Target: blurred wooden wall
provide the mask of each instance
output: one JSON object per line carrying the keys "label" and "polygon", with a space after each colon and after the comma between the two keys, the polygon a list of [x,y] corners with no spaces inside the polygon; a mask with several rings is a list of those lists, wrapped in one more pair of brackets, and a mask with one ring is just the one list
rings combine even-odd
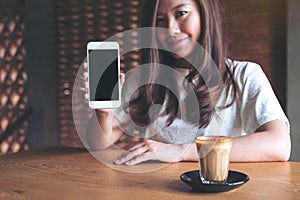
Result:
{"label": "blurred wooden wall", "polygon": [[261,66],[268,77],[283,108],[286,109],[287,81],[287,32],[287,0],[221,0],[225,11],[227,25],[229,30],[230,44],[230,53],[232,59],[253,61],[261,65]]}

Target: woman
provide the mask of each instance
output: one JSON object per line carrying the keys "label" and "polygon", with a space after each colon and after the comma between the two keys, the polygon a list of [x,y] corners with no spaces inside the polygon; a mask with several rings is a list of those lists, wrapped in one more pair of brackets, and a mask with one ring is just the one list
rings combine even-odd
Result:
{"label": "woman", "polygon": [[[130,115],[132,122],[139,125],[145,132],[147,140],[134,146],[115,160],[115,164],[133,165],[148,160],[158,160],[166,162],[175,162],[189,160],[197,161],[198,157],[196,147],[193,143],[195,135],[191,132],[201,135],[216,133],[233,137],[233,143],[231,155],[231,161],[247,162],[256,161],[287,161],[290,155],[290,148],[289,123],[278,102],[266,77],[260,67],[255,63],[231,61],[227,57],[226,40],[224,34],[222,10],[218,0],[147,0],[143,27],[158,27],[151,41],[158,47],[144,50],[142,58],[144,63],[159,63],[170,66],[174,72],[171,79],[176,86],[174,90],[152,82],[169,74],[153,67],[149,69],[149,84],[139,88],[133,96],[123,105],[124,110],[114,115],[112,110],[96,110],[96,116],[89,123],[87,133],[89,145],[95,149],[103,149],[117,141],[123,133],[129,131],[126,126],[126,113]],[[194,41],[198,42],[208,55],[203,56]],[[218,72],[215,72],[207,60],[209,56],[212,59]],[[190,102],[194,102],[192,93],[197,103],[189,108]],[[177,76],[176,71],[185,76]],[[198,107],[193,110],[194,105]]]}

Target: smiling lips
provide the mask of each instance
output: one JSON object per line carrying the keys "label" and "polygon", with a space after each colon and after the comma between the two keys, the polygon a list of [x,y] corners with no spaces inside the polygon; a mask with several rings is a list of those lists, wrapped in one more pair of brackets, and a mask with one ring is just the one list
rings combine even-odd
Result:
{"label": "smiling lips", "polygon": [[171,38],[167,39],[166,44],[167,42],[168,46],[172,48],[172,49],[176,49],[180,48],[181,44],[182,46],[183,44],[188,38],[189,37],[183,37],[181,38],[174,38],[176,39]]}

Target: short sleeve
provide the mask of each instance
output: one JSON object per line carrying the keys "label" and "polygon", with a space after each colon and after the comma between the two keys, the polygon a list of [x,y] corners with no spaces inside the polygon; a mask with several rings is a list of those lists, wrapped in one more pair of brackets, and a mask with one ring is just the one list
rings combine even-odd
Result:
{"label": "short sleeve", "polygon": [[240,104],[241,108],[240,110],[241,114],[242,125],[244,128],[245,133],[253,133],[258,128],[262,125],[270,121],[275,120],[280,120],[287,123],[289,127],[289,122],[274,92],[270,83],[265,74],[259,65],[254,63],[248,62],[244,67],[237,69],[239,76],[237,76],[239,87]]}

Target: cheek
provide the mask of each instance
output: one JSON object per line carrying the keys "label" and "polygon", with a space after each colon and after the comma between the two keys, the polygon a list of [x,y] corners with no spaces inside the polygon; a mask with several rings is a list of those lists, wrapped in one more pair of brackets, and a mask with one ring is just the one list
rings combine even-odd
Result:
{"label": "cheek", "polygon": [[199,18],[197,18],[193,20],[188,21],[190,22],[185,24],[186,25],[186,29],[188,29],[191,38],[196,41],[199,41],[201,32],[201,27]]}
{"label": "cheek", "polygon": [[159,43],[165,45],[165,42],[164,42],[166,38],[166,33],[165,33],[158,31],[156,37]]}

